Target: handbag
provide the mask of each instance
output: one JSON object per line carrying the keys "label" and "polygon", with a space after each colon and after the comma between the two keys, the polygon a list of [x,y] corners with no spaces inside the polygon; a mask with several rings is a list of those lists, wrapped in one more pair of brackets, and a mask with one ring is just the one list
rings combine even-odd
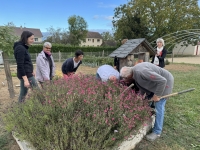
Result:
{"label": "handbag", "polygon": [[155,56],[153,64],[158,65],[159,65],[159,58],[158,60],[157,56]]}

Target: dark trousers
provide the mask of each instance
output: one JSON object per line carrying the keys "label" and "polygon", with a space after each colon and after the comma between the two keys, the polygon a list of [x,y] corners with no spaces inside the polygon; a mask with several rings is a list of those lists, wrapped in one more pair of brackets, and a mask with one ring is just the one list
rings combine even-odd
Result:
{"label": "dark trousers", "polygon": [[[27,96],[28,88],[24,86],[24,80],[22,79],[20,79],[20,94],[18,100],[19,102],[23,102],[25,98],[26,94]],[[29,83],[30,81],[31,88],[33,88],[38,87],[37,83],[34,77],[30,77],[29,79],[28,77]]]}

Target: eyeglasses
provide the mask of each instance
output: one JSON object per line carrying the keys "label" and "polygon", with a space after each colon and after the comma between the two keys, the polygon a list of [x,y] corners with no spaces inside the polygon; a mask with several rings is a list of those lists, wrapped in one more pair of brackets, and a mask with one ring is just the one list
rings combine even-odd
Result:
{"label": "eyeglasses", "polygon": [[44,48],[49,49],[50,49],[52,48],[46,47]]}

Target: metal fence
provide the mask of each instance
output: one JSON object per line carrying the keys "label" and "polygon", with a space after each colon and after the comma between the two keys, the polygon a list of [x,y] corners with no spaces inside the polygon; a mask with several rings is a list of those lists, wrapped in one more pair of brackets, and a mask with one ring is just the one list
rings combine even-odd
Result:
{"label": "metal fence", "polygon": [[[83,61],[83,64],[89,66],[94,67],[96,67],[102,64],[100,63],[99,62],[99,58],[107,60],[112,58],[109,57],[110,51],[104,51],[100,52],[84,52],[84,56],[85,60],[86,60],[88,61]],[[52,53],[52,57],[53,56],[55,62],[61,62],[61,63],[65,61],[66,59],[74,56],[74,52],[58,52],[56,53]],[[10,55],[8,59],[11,65],[16,65],[16,61],[15,60],[14,55]],[[36,59],[39,53],[30,53],[32,62],[35,63],[36,61]]]}

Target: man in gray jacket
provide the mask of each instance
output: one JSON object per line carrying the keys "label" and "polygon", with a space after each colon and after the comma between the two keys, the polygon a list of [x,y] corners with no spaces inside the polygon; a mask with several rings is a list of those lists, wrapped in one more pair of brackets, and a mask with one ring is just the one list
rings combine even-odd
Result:
{"label": "man in gray jacket", "polygon": [[121,77],[127,80],[133,78],[141,93],[142,94],[146,93],[148,95],[152,93],[154,93],[153,97],[151,98],[155,103],[156,117],[153,129],[153,132],[146,136],[147,140],[152,141],[153,141],[159,137],[160,137],[162,131],[164,118],[164,114],[166,101],[165,97],[161,99],[159,98],[165,95],[171,94],[173,87],[174,83],[174,79],[171,73],[168,71],[155,65],[148,62],[143,62],[138,64],[133,67],[122,67],[120,74]]}
{"label": "man in gray jacket", "polygon": [[46,81],[51,81],[55,74],[55,64],[53,58],[51,54],[51,47],[52,47],[51,43],[47,42],[45,42],[43,46],[43,50],[39,54],[37,57],[36,62],[37,67],[36,68],[36,78],[39,82],[41,85],[42,87],[42,84]]}

